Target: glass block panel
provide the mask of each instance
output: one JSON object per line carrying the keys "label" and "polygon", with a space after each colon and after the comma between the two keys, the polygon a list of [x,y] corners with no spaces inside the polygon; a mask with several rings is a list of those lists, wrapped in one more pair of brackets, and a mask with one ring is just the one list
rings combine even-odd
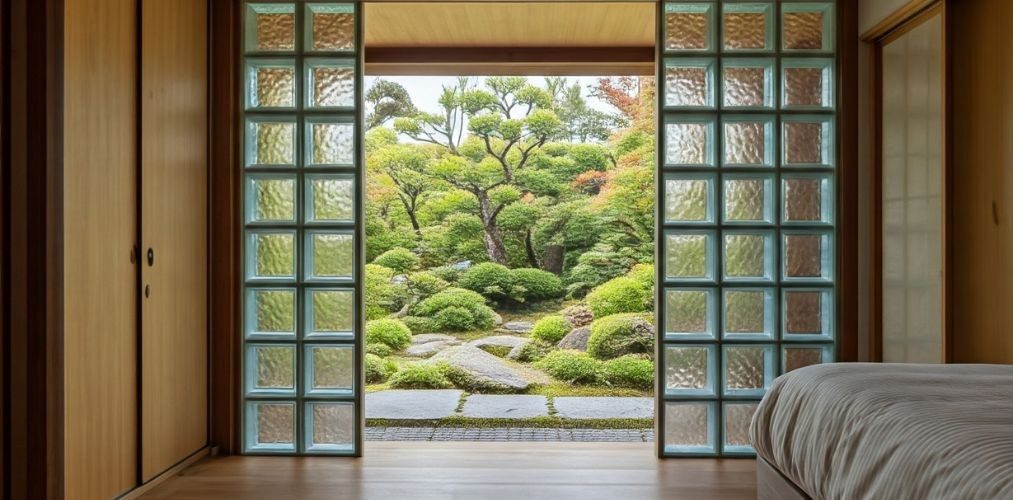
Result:
{"label": "glass block panel", "polygon": [[247,259],[248,277],[256,279],[278,279],[293,278],[295,274],[295,236],[293,232],[265,232],[253,232],[249,234],[246,252]]}
{"label": "glass block panel", "polygon": [[290,452],[295,450],[295,404],[287,402],[251,402],[247,404],[246,421],[247,448],[252,451],[265,452]]}
{"label": "glass block panel", "polygon": [[296,124],[293,119],[285,118],[265,118],[248,119],[246,138],[246,159],[247,165],[281,166],[291,166],[295,164],[296,133]]}
{"label": "glass block panel", "polygon": [[716,414],[715,402],[666,402],[665,407],[664,440],[666,453],[694,454],[692,453],[711,454],[716,451]]}
{"label": "glass block panel", "polygon": [[787,174],[782,177],[782,185],[783,207],[782,222],[786,224],[831,224],[833,220],[833,209],[834,193],[830,175],[816,174]]}
{"label": "glass block panel", "polygon": [[714,108],[714,73],[715,61],[711,59],[667,59],[665,73],[665,107],[686,108]]}
{"label": "glass block panel", "polygon": [[737,59],[727,58],[722,60],[722,104],[724,108],[757,109],[771,109],[774,105],[773,78],[774,58],[748,58]]}
{"label": "glass block panel", "polygon": [[703,52],[712,50],[714,23],[713,6],[709,4],[693,3],[666,3],[665,8],[665,51],[680,51]]}
{"label": "glass block panel", "polygon": [[306,421],[306,441],[305,445],[308,452],[344,452],[351,453],[354,448],[356,417],[354,406],[350,403],[319,403],[313,402],[306,405],[305,417]]}
{"label": "glass block panel", "polygon": [[689,167],[714,166],[714,159],[715,127],[713,118],[705,117],[681,116],[677,118],[671,115],[665,118],[665,152],[666,166],[685,166]]}
{"label": "glass block panel", "polygon": [[306,250],[307,248],[306,263],[307,280],[326,279],[347,281],[352,279],[354,270],[355,248],[354,238],[352,232],[307,232]]}
{"label": "glass block panel", "polygon": [[714,264],[713,252],[714,242],[714,233],[710,231],[675,231],[666,233],[665,238],[665,278],[687,281],[712,281],[714,276],[713,268]]}
{"label": "glass block panel", "polygon": [[290,345],[266,345],[254,344],[247,347],[247,394],[291,394],[295,392],[296,354],[295,346]]}
{"label": "glass block panel", "polygon": [[770,281],[773,275],[774,255],[773,233],[767,231],[761,232],[729,232],[724,233],[724,279],[730,281]]}
{"label": "glass block panel", "polygon": [[294,337],[296,329],[295,318],[296,298],[295,289],[250,289],[247,295],[247,327],[250,336]]}
{"label": "glass block panel", "polygon": [[744,289],[724,289],[723,309],[724,313],[724,329],[723,338],[741,340],[761,340],[774,338],[775,312],[775,295],[773,289],[756,288]]}
{"label": "glass block panel", "polygon": [[306,175],[306,192],[307,196],[306,213],[306,222],[352,222],[354,215],[354,178],[350,175]]}
{"label": "glass block panel", "polygon": [[831,343],[827,345],[811,345],[805,346],[799,345],[783,346],[782,351],[782,369],[783,373],[787,373],[799,368],[833,361],[833,347]]}
{"label": "glass block panel", "polygon": [[716,293],[715,289],[697,288],[687,288],[683,289],[665,289],[665,335],[670,338],[683,340],[694,339],[714,339],[714,319],[716,307]]}
{"label": "glass block panel", "polygon": [[309,297],[307,301],[308,314],[307,323],[308,336],[317,337],[333,337],[351,338],[354,334],[354,291],[350,289],[311,289],[307,292]]}
{"label": "glass block panel", "polygon": [[307,92],[306,106],[310,108],[352,108],[355,104],[354,84],[355,86],[354,61],[338,59],[334,60],[308,59],[305,62],[306,93]]}
{"label": "glass block panel", "polygon": [[773,5],[768,3],[748,3],[740,4],[724,3],[723,8],[723,47],[725,51],[740,51],[744,52],[759,51],[770,51],[774,48],[772,22]]}
{"label": "glass block panel", "polygon": [[775,192],[773,188],[774,180],[772,175],[726,174],[723,178],[724,194],[723,221],[727,224],[744,223],[753,224],[774,223],[773,211]]}
{"label": "glass block panel", "polygon": [[783,236],[783,280],[788,281],[830,281],[833,277],[833,252],[830,234],[825,232],[807,233],[786,232]]}
{"label": "glass block panel", "polygon": [[306,138],[307,164],[314,165],[353,166],[355,138],[354,124],[346,119],[334,118],[329,119],[319,118],[312,118],[306,120]]}
{"label": "glass block panel", "polygon": [[295,222],[295,213],[296,182],[294,176],[248,175],[247,180],[247,222]]}
{"label": "glass block panel", "polygon": [[246,95],[247,109],[287,109],[294,108],[296,102],[295,65],[292,60],[255,60],[247,63],[247,90]]}
{"label": "glass block panel", "polygon": [[293,51],[295,47],[295,6],[291,4],[247,4],[246,16],[245,39],[246,50],[250,52],[280,52]]}
{"label": "glass block panel", "polygon": [[774,118],[770,116],[762,116],[730,115],[723,118],[723,152],[722,157],[723,165],[729,167],[760,167],[773,166],[774,160],[774,143],[773,139],[774,125]]}
{"label": "glass block panel", "polygon": [[792,288],[783,291],[783,302],[782,306],[783,322],[783,340],[831,340],[833,336],[833,297],[830,289],[810,289]]}
{"label": "glass block panel", "polygon": [[673,174],[665,176],[665,222],[689,224],[696,223],[712,223],[715,219],[715,176],[708,174]]}
{"label": "glass block panel", "polygon": [[350,4],[307,4],[306,9],[306,50],[314,52],[351,51],[355,49],[355,34],[354,7]]}
{"label": "glass block panel", "polygon": [[783,166],[820,167],[829,167],[833,165],[833,145],[832,118],[824,116],[793,116],[782,116],[783,130]]}
{"label": "glass block panel", "polygon": [[667,345],[664,352],[666,380],[665,385],[667,394],[682,396],[706,396],[714,394],[714,370],[716,358],[716,350],[714,346],[702,345]]}
{"label": "glass block panel", "polygon": [[786,58],[782,63],[782,107],[786,109],[831,109],[833,105],[833,59],[802,59]]}
{"label": "glass block panel", "polygon": [[723,405],[724,436],[723,451],[730,453],[750,453],[754,451],[751,444],[749,433],[752,419],[758,407],[758,403],[752,402],[730,402]]}
{"label": "glass block panel", "polygon": [[724,380],[724,394],[730,396],[761,396],[774,378],[773,353],[773,347],[768,345],[742,345],[734,346],[724,345],[723,350]]}
{"label": "glass block panel", "polygon": [[833,50],[833,5],[829,3],[783,3],[782,8],[782,46],[785,51],[800,51],[825,52]]}
{"label": "glass block panel", "polygon": [[305,359],[307,364],[305,389],[308,395],[351,395],[353,391],[354,369],[354,351],[352,345],[310,345],[306,347]]}

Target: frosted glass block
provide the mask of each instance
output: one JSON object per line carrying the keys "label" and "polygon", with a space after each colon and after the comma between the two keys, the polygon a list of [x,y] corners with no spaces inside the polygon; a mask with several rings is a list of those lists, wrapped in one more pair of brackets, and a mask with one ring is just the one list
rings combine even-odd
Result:
{"label": "frosted glass block", "polygon": [[693,288],[689,289],[665,289],[665,336],[676,339],[709,339],[714,338],[714,313],[716,305],[715,290],[708,289]]}
{"label": "frosted glass block", "polygon": [[707,117],[699,118],[684,116],[677,118],[668,115],[665,120],[665,158],[667,166],[714,166],[714,145],[715,135],[713,118]]}
{"label": "frosted glass block", "polygon": [[713,254],[714,238],[713,232],[705,231],[681,231],[666,233],[665,238],[665,276],[670,279],[694,281],[712,281],[714,273],[712,269],[714,264]]}
{"label": "frosted glass block", "polygon": [[812,365],[827,363],[833,361],[833,346],[828,344],[823,346],[797,346],[799,345],[786,346],[782,348],[782,355],[783,373],[787,373],[797,369]]}
{"label": "frosted glass block", "polygon": [[782,46],[785,51],[792,51],[829,52],[833,50],[833,5],[829,3],[784,3],[782,7]]}
{"label": "frosted glass block", "polygon": [[782,107],[789,109],[831,109],[833,105],[833,59],[787,59],[782,60]]}
{"label": "frosted glass block", "polygon": [[248,450],[262,452],[266,451],[287,452],[295,451],[295,404],[287,402],[249,402],[246,407],[247,436],[246,443]]}
{"label": "frosted glass block", "polygon": [[834,197],[830,175],[820,175],[798,174],[782,176],[782,193],[784,210],[782,216],[782,222],[789,224],[831,224],[833,220],[832,215]]}
{"label": "frosted glass block", "polygon": [[350,175],[306,175],[306,183],[307,197],[306,216],[307,222],[349,222],[353,220],[354,214],[354,178]]}
{"label": "frosted glass block", "polygon": [[247,179],[247,222],[295,222],[295,210],[296,184],[294,176],[257,176],[249,175]]}
{"label": "frosted glass block", "polygon": [[715,197],[714,188],[714,176],[703,174],[681,174],[665,176],[665,222],[690,223],[709,223],[715,221],[714,212]]}
{"label": "frosted glass block", "polygon": [[769,116],[754,116],[730,115],[723,118],[723,127],[724,131],[722,160],[724,166],[735,167],[754,167],[773,166],[774,152],[773,136],[774,126],[774,118]]}
{"label": "frosted glass block", "polygon": [[308,51],[318,52],[341,51],[350,51],[355,50],[355,30],[354,7],[350,4],[308,4],[306,8],[306,46]]}
{"label": "frosted glass block", "polygon": [[758,403],[752,402],[729,402],[724,404],[723,409],[724,433],[725,439],[723,450],[730,453],[749,453],[753,452],[749,435],[752,419],[758,407]]}
{"label": "frosted glass block", "polygon": [[724,279],[730,281],[770,281],[773,274],[773,237],[771,232],[725,232],[724,237]]}
{"label": "frosted glass block", "polygon": [[355,259],[355,242],[352,233],[348,232],[333,233],[317,232],[307,232],[307,249],[308,253],[306,263],[307,279],[328,279],[351,280],[353,276]]}
{"label": "frosted glass block", "polygon": [[737,59],[727,58],[722,61],[722,105],[726,108],[761,109],[769,109],[773,107],[773,74],[774,60],[770,58],[759,58]]}
{"label": "frosted glass block", "polygon": [[666,61],[665,76],[665,107],[690,108],[714,108],[714,71],[715,61],[711,59],[670,59]]}
{"label": "frosted glass block", "polygon": [[354,124],[349,121],[319,119],[308,119],[306,124],[307,130],[307,163],[317,165],[352,166],[354,161],[355,131]]}
{"label": "frosted glass block", "polygon": [[290,60],[256,60],[247,62],[247,109],[294,108],[296,103],[295,68],[294,62]]}
{"label": "frosted glass block", "polygon": [[724,395],[740,395],[761,396],[773,378],[773,346],[745,345],[734,346],[724,345],[723,350],[724,380]]}
{"label": "frosted glass block", "polygon": [[775,315],[774,309],[776,304],[775,295],[773,289],[725,289],[723,306],[724,316],[724,339],[756,340],[766,338],[773,339],[774,335]]}
{"label": "frosted glass block", "polygon": [[833,304],[832,291],[828,289],[792,289],[783,290],[783,299],[782,312],[784,319],[782,327],[784,340],[829,340],[833,338]]}
{"label": "frosted glass block", "polygon": [[833,165],[833,143],[831,118],[815,116],[786,116],[782,118],[783,127],[783,161],[785,166],[828,167]]}
{"label": "frosted glass block", "polygon": [[322,345],[308,345],[306,349],[305,358],[307,363],[305,387],[308,395],[351,395],[353,390],[355,359],[353,347],[349,345],[326,346]]}
{"label": "frosted glass block", "polygon": [[247,256],[248,264],[248,277],[253,278],[275,279],[295,277],[295,238],[293,232],[268,232],[251,232],[248,238]]}
{"label": "frosted glass block", "polygon": [[333,336],[349,338],[354,334],[354,291],[346,289],[309,289],[308,310],[308,336],[316,337]]}
{"label": "frosted glass block", "polygon": [[833,255],[829,233],[824,232],[810,233],[792,233],[783,234],[783,278],[787,281],[830,281],[833,276]]}
{"label": "frosted glass block", "polygon": [[715,440],[716,434],[715,415],[716,411],[715,404],[710,402],[667,402],[664,408],[665,427],[664,434],[665,452],[675,454],[690,454],[694,453],[709,454],[716,452]]}
{"label": "frosted glass block", "polygon": [[714,20],[712,4],[688,3],[666,3],[665,8],[665,51],[687,51],[698,52],[712,50],[713,30]]}
{"label": "frosted glass block", "polygon": [[246,50],[250,52],[264,52],[295,51],[295,6],[291,4],[247,4],[246,17]]}
{"label": "frosted glass block", "polygon": [[295,392],[296,354],[295,346],[289,345],[265,345],[256,344],[248,345],[247,362],[247,394],[291,394]]}
{"label": "frosted glass block", "polygon": [[666,380],[665,385],[666,393],[671,395],[688,396],[705,396],[714,394],[714,371],[716,356],[715,346],[699,345],[667,345],[664,351]]}
{"label": "frosted glass block", "polygon": [[723,48],[727,51],[767,51],[772,50],[774,45],[773,41],[772,16],[773,8],[772,4],[758,3],[736,4],[724,3],[723,8]]}
{"label": "frosted glass block", "polygon": [[351,453],[354,449],[355,431],[357,418],[354,407],[351,403],[307,403],[307,409],[305,413],[306,425],[306,448],[307,452]]}
{"label": "frosted glass block", "polygon": [[296,124],[288,119],[274,120],[266,118],[248,120],[246,140],[246,151],[247,165],[284,166],[290,166],[295,164],[296,133]]}
{"label": "frosted glass block", "polygon": [[306,106],[312,108],[352,108],[355,104],[355,95],[354,91],[355,79],[353,60],[327,60],[307,59],[306,63],[307,99]]}
{"label": "frosted glass block", "polygon": [[295,291],[291,289],[255,289],[249,291],[247,307],[251,312],[247,317],[248,328],[251,336],[268,336],[291,337],[295,335],[295,312],[296,304]]}
{"label": "frosted glass block", "polygon": [[723,179],[724,193],[724,202],[723,219],[725,223],[748,223],[752,224],[773,222],[773,207],[774,203],[773,176],[736,175],[726,174]]}

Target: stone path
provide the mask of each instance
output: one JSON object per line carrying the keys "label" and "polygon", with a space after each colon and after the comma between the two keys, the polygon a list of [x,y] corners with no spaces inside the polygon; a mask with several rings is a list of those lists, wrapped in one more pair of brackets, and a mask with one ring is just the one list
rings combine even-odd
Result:
{"label": "stone path", "polygon": [[[548,397],[535,395],[469,395],[461,405],[462,390],[388,390],[366,394],[366,417],[377,419],[428,420],[457,416],[477,418],[491,418],[518,419],[550,415]],[[559,418],[578,419],[653,418],[654,398],[634,397],[555,397],[552,404]],[[459,405],[462,411],[457,412]]]}
{"label": "stone path", "polygon": [[364,438],[368,441],[547,441],[588,442],[654,442],[654,432],[650,429],[569,429],[547,428],[486,428],[436,427],[366,427]]}

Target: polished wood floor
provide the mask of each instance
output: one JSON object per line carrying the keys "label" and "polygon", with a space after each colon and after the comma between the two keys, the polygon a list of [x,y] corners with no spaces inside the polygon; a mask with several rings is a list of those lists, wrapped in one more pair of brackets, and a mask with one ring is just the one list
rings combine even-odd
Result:
{"label": "polished wood floor", "polygon": [[659,499],[756,499],[755,461],[750,459],[655,459],[651,443],[380,442],[367,444],[364,459],[322,458],[240,457],[209,458],[200,462],[156,487],[141,498],[152,499],[196,500],[237,498],[248,499],[371,499],[396,500],[464,499],[487,500],[514,499],[592,500]]}

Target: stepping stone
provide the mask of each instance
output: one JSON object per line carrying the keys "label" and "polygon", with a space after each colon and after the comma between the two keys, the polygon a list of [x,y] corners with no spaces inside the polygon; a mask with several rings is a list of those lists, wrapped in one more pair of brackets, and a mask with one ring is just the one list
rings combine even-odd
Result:
{"label": "stepping stone", "polygon": [[547,397],[538,395],[471,395],[466,399],[463,409],[463,415],[467,417],[484,418],[508,418],[517,419],[541,416],[548,416]]}
{"label": "stepping stone", "polygon": [[450,335],[442,334],[425,333],[427,334],[422,334],[412,335],[411,342],[412,345],[421,344],[438,341],[455,341],[458,339]]}
{"label": "stepping stone", "polygon": [[434,355],[428,362],[433,363],[444,362],[466,373],[478,386],[489,386],[493,388],[519,391],[527,389],[532,382],[520,371],[498,357],[474,346],[466,345],[450,347]]}
{"label": "stepping stone", "polygon": [[365,406],[366,418],[389,419],[410,419],[417,420],[447,418],[454,415],[459,403],[463,391],[454,389],[448,390],[392,390],[366,393]]}
{"label": "stepping stone", "polygon": [[522,337],[507,335],[498,335],[478,339],[471,341],[466,344],[474,347],[495,346],[511,348],[511,349],[530,342],[530,339]]}
{"label": "stepping stone", "polygon": [[447,348],[461,344],[460,340],[452,339],[454,340],[445,341],[441,340],[411,345],[405,351],[405,355],[412,357],[430,357]]}
{"label": "stepping stone", "polygon": [[643,418],[654,418],[654,399],[638,397],[554,397],[553,404],[559,417],[575,419]]}
{"label": "stepping stone", "polygon": [[568,349],[582,351],[586,351],[588,341],[590,334],[590,327],[582,327],[571,330],[557,345],[560,349]]}
{"label": "stepping stone", "polygon": [[533,323],[526,321],[512,321],[504,324],[503,327],[505,330],[516,333],[529,333],[533,328]]}

